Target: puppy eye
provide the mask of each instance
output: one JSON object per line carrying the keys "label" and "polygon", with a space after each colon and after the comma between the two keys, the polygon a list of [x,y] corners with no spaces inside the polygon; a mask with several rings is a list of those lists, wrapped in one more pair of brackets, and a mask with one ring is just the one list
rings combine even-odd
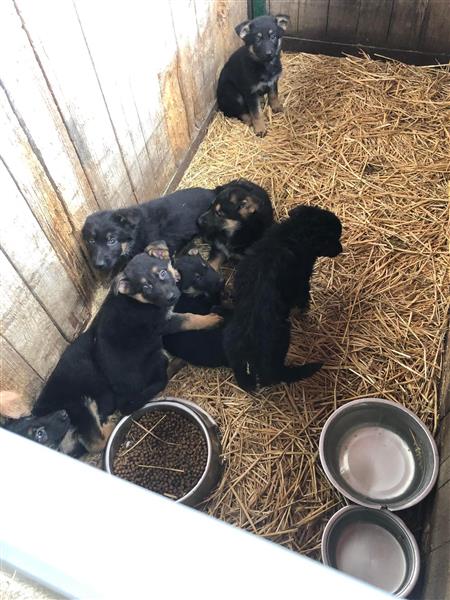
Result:
{"label": "puppy eye", "polygon": [[96,243],[95,239],[89,239],[88,242],[90,244],[94,244]]}
{"label": "puppy eye", "polygon": [[260,40],[262,37],[262,33],[258,33],[257,35],[257,39]]}
{"label": "puppy eye", "polygon": [[198,273],[196,273],[194,278],[196,279],[194,280],[199,280],[201,277],[202,276]]}
{"label": "puppy eye", "polygon": [[275,34],[271,34],[270,37],[271,40],[274,41],[278,38],[277,37]]}
{"label": "puppy eye", "polygon": [[117,243],[117,239],[113,237],[111,237],[107,240],[107,244],[110,245],[115,245],[113,244]]}
{"label": "puppy eye", "polygon": [[218,216],[220,217],[224,217],[224,214],[222,210],[217,210],[219,211],[216,211]]}
{"label": "puppy eye", "polygon": [[159,278],[162,280],[166,279],[168,274],[166,270],[161,270],[159,273]]}
{"label": "puppy eye", "polygon": [[153,284],[151,284],[145,283],[147,284],[143,284],[143,290],[151,290],[153,286],[151,285]]}
{"label": "puppy eye", "polygon": [[47,441],[48,437],[46,432],[44,428],[39,428],[35,433],[35,437],[36,441],[40,443],[44,443]]}

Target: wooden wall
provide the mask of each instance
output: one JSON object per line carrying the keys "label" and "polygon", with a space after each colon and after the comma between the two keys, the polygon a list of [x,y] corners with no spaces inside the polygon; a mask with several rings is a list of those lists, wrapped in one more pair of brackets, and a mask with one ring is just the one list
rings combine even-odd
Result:
{"label": "wooden wall", "polygon": [[267,0],[266,7],[271,14],[281,13],[288,14],[291,20],[288,33],[305,39],[352,44],[359,44],[384,48],[419,51],[433,53],[450,53],[450,0]]}
{"label": "wooden wall", "polygon": [[1,0],[0,7],[0,181],[2,212],[0,223],[0,262],[1,376],[0,389],[14,389],[34,397],[68,343],[86,324],[95,283],[80,242],[80,231],[86,216],[95,210],[127,206],[163,194],[213,107],[218,73],[226,58],[240,43],[232,28],[247,16],[247,0],[163,0],[154,3],[137,0],[57,0]]}

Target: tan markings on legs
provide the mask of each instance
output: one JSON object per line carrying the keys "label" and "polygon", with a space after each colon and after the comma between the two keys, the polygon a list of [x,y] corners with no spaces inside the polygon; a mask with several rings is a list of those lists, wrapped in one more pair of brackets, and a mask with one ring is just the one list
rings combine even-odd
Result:
{"label": "tan markings on legs", "polygon": [[129,247],[129,243],[128,242],[125,242],[121,243],[121,254],[124,255],[128,252]]}
{"label": "tan markings on legs", "polygon": [[207,315],[198,315],[191,313],[183,313],[183,322],[180,329],[183,331],[195,330],[208,329],[213,328],[219,326],[223,322],[223,318],[217,314],[211,313]]}
{"label": "tan markings on legs", "polygon": [[268,96],[269,104],[272,110],[272,112],[276,113],[283,112],[283,106],[280,101],[278,96],[278,92],[274,90],[270,90],[268,94]]}
{"label": "tan markings on legs", "polygon": [[254,131],[257,136],[261,137],[265,136],[267,131],[264,116],[258,103],[258,107],[256,112],[251,114]]}
{"label": "tan markings on legs", "polygon": [[215,258],[208,262],[208,263],[214,270],[219,271],[220,268],[225,261],[225,256],[222,254],[218,254]]}

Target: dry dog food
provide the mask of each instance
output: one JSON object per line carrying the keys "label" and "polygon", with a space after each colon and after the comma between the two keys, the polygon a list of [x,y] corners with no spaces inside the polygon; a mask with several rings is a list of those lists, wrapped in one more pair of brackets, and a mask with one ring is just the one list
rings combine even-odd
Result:
{"label": "dry dog food", "polygon": [[198,425],[188,417],[169,409],[154,410],[133,422],[120,447],[114,460],[113,469],[115,474],[131,482],[174,499],[179,499],[188,493],[197,483],[205,470],[207,459],[207,443],[202,431]]}

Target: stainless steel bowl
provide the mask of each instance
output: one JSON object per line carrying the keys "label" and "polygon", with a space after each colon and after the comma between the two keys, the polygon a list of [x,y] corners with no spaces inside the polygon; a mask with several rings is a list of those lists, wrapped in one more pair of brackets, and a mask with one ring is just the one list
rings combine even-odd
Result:
{"label": "stainless steel bowl", "polygon": [[208,453],[206,466],[202,476],[190,492],[176,501],[185,505],[194,506],[203,501],[217,484],[222,474],[221,447],[219,430],[217,425],[208,413],[194,403],[184,399],[168,397],[151,401],[140,409],[132,414],[123,418],[117,425],[113,431],[106,446],[104,456],[104,468],[109,474],[114,474],[113,468],[115,456],[133,421],[152,411],[169,408],[174,411],[182,414],[196,423],[201,430],[206,440]]}
{"label": "stainless steel bowl", "polygon": [[421,501],[431,490],[436,480],[438,472],[438,455],[436,445],[432,436],[420,419],[410,411],[402,406],[388,400],[377,398],[367,398],[350,402],[337,409],[328,419],[321,433],[319,445],[320,459],[325,472],[332,484],[346,497],[356,503],[367,507],[380,508],[386,507],[394,511],[404,509]]}
{"label": "stainless steel bowl", "polygon": [[399,597],[403,597],[410,593],[416,583],[420,567],[420,558],[416,541],[401,519],[387,510],[380,510],[357,506],[348,506],[336,512],[327,524],[322,537],[322,559],[325,564],[369,583]]}

